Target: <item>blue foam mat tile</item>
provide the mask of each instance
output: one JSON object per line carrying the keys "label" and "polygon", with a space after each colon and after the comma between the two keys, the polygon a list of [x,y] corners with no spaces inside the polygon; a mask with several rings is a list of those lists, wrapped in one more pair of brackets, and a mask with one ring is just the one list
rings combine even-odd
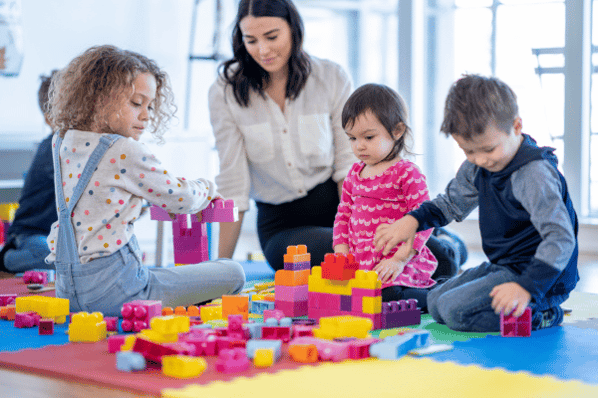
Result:
{"label": "blue foam mat tile", "polygon": [[26,328],[14,328],[14,321],[0,320],[0,352],[12,352],[30,348],[39,348],[51,345],[64,345],[68,343],[69,337],[67,333],[69,321],[68,318],[66,323],[54,325],[54,335],[39,335],[38,331],[38,327]]}
{"label": "blue foam mat tile", "polygon": [[487,368],[501,368],[515,372],[522,371],[541,376],[547,375],[564,380],[578,380],[589,384],[598,385],[598,334],[597,330],[566,325],[532,332],[532,337],[503,337],[490,335],[484,338],[472,339],[468,341],[455,341],[453,351],[434,354],[429,357],[439,362],[452,362],[467,365],[476,365]]}

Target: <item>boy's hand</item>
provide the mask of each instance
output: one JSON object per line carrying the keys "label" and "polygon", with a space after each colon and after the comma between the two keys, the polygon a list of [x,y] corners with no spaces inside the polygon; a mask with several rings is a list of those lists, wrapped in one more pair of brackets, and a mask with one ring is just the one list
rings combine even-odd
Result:
{"label": "boy's hand", "polygon": [[387,255],[394,247],[401,242],[407,242],[403,246],[399,248],[397,254],[403,258],[407,258],[412,250],[414,238],[419,224],[415,218],[409,215],[407,215],[392,224],[383,224],[377,227],[374,239],[374,244],[377,251],[382,251],[382,255]]}
{"label": "boy's hand", "polygon": [[349,254],[350,253],[348,244],[339,244],[335,246],[334,247],[333,249],[335,253]]}
{"label": "boy's hand", "polygon": [[402,272],[406,265],[416,253],[415,250],[411,250],[411,251],[407,257],[401,257],[398,251],[393,257],[389,259],[385,259],[380,262],[372,269],[378,273],[378,279],[383,283],[388,283],[394,281]]}
{"label": "boy's hand", "polygon": [[513,316],[518,317],[522,315],[531,300],[531,296],[529,292],[515,282],[508,282],[494,287],[490,293],[490,295],[493,299],[491,305],[496,314],[500,314],[502,310],[506,316],[513,312]]}

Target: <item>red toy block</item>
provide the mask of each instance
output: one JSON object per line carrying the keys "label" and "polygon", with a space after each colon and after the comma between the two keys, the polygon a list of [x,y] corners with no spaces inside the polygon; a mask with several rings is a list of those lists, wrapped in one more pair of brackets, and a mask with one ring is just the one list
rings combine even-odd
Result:
{"label": "red toy block", "polygon": [[308,280],[310,273],[310,269],[295,271],[284,270],[280,270],[276,271],[275,276],[275,285],[289,286],[293,286],[308,285]]}
{"label": "red toy block", "polygon": [[349,348],[349,358],[354,359],[362,359],[370,357],[369,350],[370,346],[375,343],[379,342],[381,340],[374,338],[369,338],[365,339],[354,339],[348,342]]}
{"label": "red toy block", "polygon": [[38,327],[38,334],[41,335],[53,335],[54,333],[54,319],[48,318],[42,318],[39,320]]}
{"label": "red toy block", "polygon": [[246,355],[245,349],[241,348],[236,348],[232,349],[225,349],[219,352],[219,357],[216,363],[216,370],[220,372],[229,373],[241,372],[249,368],[250,361]]}
{"label": "red toy block", "polygon": [[24,312],[22,313],[16,313],[15,318],[14,327],[19,328],[31,328],[39,325],[39,321],[42,317],[40,315],[34,312]]}
{"label": "red toy block", "polygon": [[24,283],[29,284],[46,284],[48,276],[46,272],[40,271],[25,271],[22,278]]}
{"label": "red toy block", "polygon": [[178,354],[186,355],[190,351],[194,351],[191,345],[180,346],[181,343],[170,343],[158,344],[140,337],[137,337],[133,346],[132,351],[138,352],[142,354],[146,360],[157,363],[161,363],[162,356],[167,355],[180,355]]}
{"label": "red toy block", "polygon": [[345,281],[355,278],[355,273],[359,268],[359,264],[355,260],[353,254],[331,253],[325,254],[324,262],[321,263],[322,273],[322,278],[327,279]]}
{"label": "red toy block", "polygon": [[281,340],[286,343],[290,341],[291,335],[291,327],[287,326],[262,326],[262,339],[271,340]]}
{"label": "red toy block", "polygon": [[107,331],[116,332],[118,331],[118,317],[104,317],[104,321],[106,322],[106,329]]}
{"label": "red toy block", "polygon": [[263,317],[263,319],[264,323],[267,319],[271,318],[275,318],[278,321],[285,317],[284,312],[281,310],[276,309],[272,310],[264,310]]}
{"label": "red toy block", "polygon": [[121,310],[121,314],[123,318],[121,325],[122,330],[126,332],[133,331],[138,332],[144,329],[148,329],[152,318],[156,316],[160,316],[162,311],[161,301],[145,300],[137,300],[124,304]]}
{"label": "red toy block", "polygon": [[114,353],[118,352],[124,343],[127,336],[125,335],[114,335],[108,337],[108,349],[109,353]]}
{"label": "red toy block", "polygon": [[313,337],[313,326],[309,325],[293,325],[292,332],[292,336],[293,338],[302,337]]}
{"label": "red toy block", "polygon": [[308,313],[308,300],[302,301],[285,301],[275,300],[275,308],[282,311],[286,317],[295,317],[306,316]]}
{"label": "red toy block", "polygon": [[382,303],[381,323],[380,326],[383,329],[387,329],[420,324],[421,322],[421,312],[419,308],[417,308],[417,301],[413,299],[406,300],[408,301],[402,300]]}
{"label": "red toy block", "polygon": [[10,304],[15,304],[15,302],[17,295],[15,294],[0,294],[0,307],[2,307],[6,306]]}
{"label": "red toy block", "polygon": [[503,312],[501,312],[500,317],[500,326],[501,336],[506,337],[531,337],[531,308],[527,307],[524,312],[520,317],[515,317],[511,314],[512,315],[505,316]]}

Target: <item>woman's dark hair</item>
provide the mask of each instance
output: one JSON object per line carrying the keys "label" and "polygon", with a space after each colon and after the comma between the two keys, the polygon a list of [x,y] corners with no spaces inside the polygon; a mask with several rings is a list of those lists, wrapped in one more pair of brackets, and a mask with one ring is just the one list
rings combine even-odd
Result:
{"label": "woman's dark hair", "polygon": [[302,49],[304,30],[303,22],[294,4],[289,0],[241,0],[239,5],[232,36],[233,58],[221,64],[222,76],[226,82],[232,86],[235,98],[239,104],[245,107],[249,105],[249,99],[250,90],[256,90],[261,96],[265,96],[264,89],[270,78],[269,73],[259,66],[247,51],[243,41],[243,36],[239,24],[242,19],[249,15],[255,17],[278,17],[284,19],[289,25],[292,36],[292,48],[288,66],[289,72],[285,97],[295,99],[304,87],[311,70],[310,58]]}
{"label": "woman's dark hair", "polygon": [[[409,126],[408,111],[406,104],[402,97],[394,90],[384,85],[376,84],[365,84],[354,91],[348,99],[344,106],[341,117],[342,126],[345,130],[353,125],[357,118],[370,111],[386,129],[394,141],[394,145],[390,153],[381,161],[389,161],[395,158],[403,152],[411,153],[406,143],[407,140],[411,140],[411,130]],[[401,137],[395,139],[393,132],[402,124],[405,130]]]}

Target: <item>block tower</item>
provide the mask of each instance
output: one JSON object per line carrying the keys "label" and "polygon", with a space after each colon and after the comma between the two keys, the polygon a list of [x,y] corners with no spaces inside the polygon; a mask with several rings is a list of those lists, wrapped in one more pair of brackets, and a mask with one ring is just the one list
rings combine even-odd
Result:
{"label": "block tower", "polygon": [[238,208],[234,206],[234,200],[226,200],[216,199],[209,204],[207,208],[202,211],[202,218],[199,222],[194,215],[186,214],[178,214],[175,220],[171,219],[167,212],[155,205],[151,207],[151,219],[161,221],[172,221],[173,232],[174,258],[175,265],[193,264],[209,260],[209,249],[206,222],[233,222],[238,221]]}
{"label": "block tower", "polygon": [[287,246],[287,252],[284,256],[284,269],[280,270],[275,273],[275,308],[283,311],[284,315],[288,317],[306,316],[308,312],[308,278],[310,273],[311,261],[311,256],[307,251],[306,245],[299,245],[297,246]]}

